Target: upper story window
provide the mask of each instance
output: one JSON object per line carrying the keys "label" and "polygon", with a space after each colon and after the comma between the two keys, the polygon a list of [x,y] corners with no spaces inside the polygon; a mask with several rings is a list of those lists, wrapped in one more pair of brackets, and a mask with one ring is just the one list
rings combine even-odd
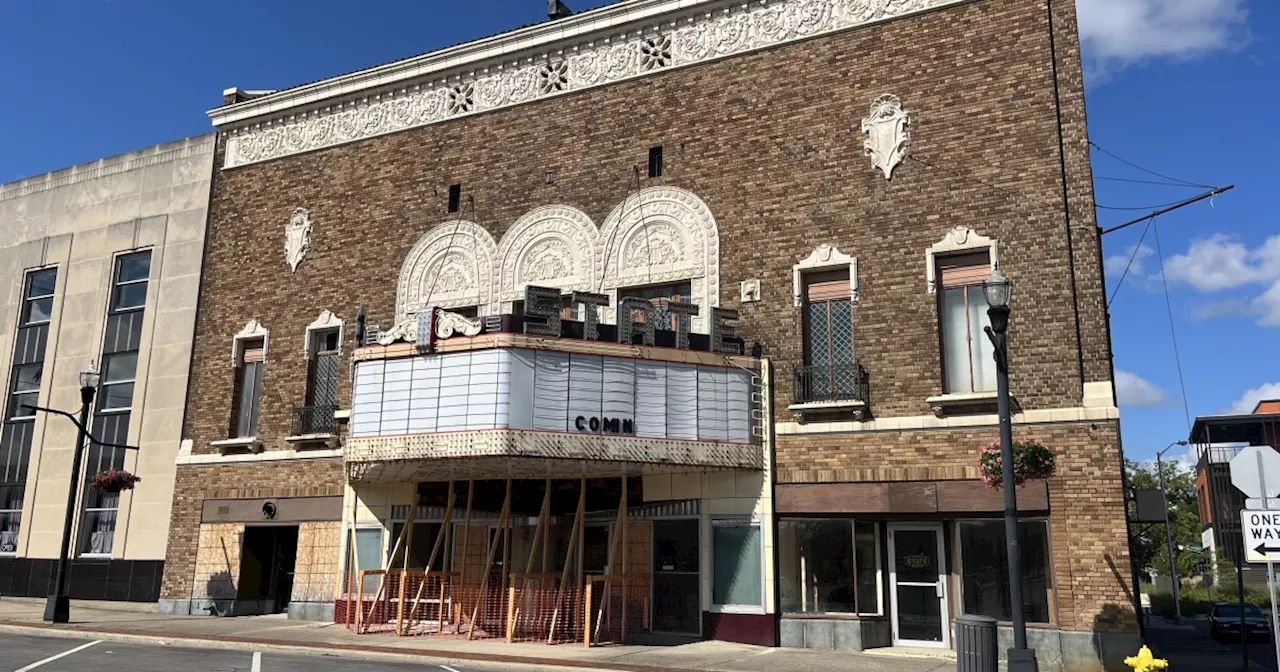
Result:
{"label": "upper story window", "polygon": [[237,368],[235,428],[235,436],[239,438],[253,437],[257,434],[262,392],[262,382],[265,369],[265,340],[261,338],[244,341]]}
{"label": "upper story window", "polygon": [[834,367],[854,364],[852,306],[848,269],[837,270],[808,273],[804,275],[804,297],[803,316],[805,365],[813,366]]}
{"label": "upper story window", "polygon": [[[618,290],[618,301],[627,298],[640,298],[648,301],[654,307],[655,329],[676,331],[678,319],[688,319],[668,310],[668,306],[673,303],[684,304],[693,303],[692,282],[687,281],[672,284],[623,288]],[[645,317],[642,311],[633,311],[632,320],[638,322],[644,322]]]}
{"label": "upper story window", "polygon": [[37,404],[42,380],[43,362],[16,366],[13,370],[13,379],[6,416],[7,420],[25,419],[34,417],[37,412],[33,409]]}
{"label": "upper story window", "polygon": [[99,404],[99,410],[104,412],[117,411],[127,411],[131,409],[135,385],[138,351],[109,354],[104,357]]}
{"label": "upper story window", "polygon": [[117,312],[139,309],[145,306],[150,270],[151,251],[142,251],[118,257],[112,291],[111,310]]}
{"label": "upper story window", "polygon": [[26,326],[47,323],[51,318],[57,273],[56,269],[47,269],[29,274],[24,296],[21,325]]}
{"label": "upper story window", "polygon": [[936,257],[939,308],[945,390],[948,395],[992,391],[996,389],[996,370],[993,345],[985,332],[989,322],[982,284],[991,274],[991,260],[987,250]]}

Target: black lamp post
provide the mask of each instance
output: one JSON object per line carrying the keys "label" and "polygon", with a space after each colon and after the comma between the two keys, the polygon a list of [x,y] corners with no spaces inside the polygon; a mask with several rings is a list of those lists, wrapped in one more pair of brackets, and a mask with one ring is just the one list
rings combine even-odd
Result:
{"label": "black lamp post", "polygon": [[998,409],[1002,462],[1005,526],[1010,586],[1010,600],[1014,647],[1008,651],[1008,672],[1037,672],[1038,666],[1034,650],[1028,649],[1022,594],[1022,578],[1015,482],[1008,371],[1007,331],[1010,311],[1009,305],[1013,291],[1013,283],[996,268],[983,286],[984,296],[989,306],[988,314],[990,325],[985,331],[994,345],[994,357],[997,369]]}
{"label": "black lamp post", "polygon": [[78,417],[64,411],[35,406],[34,410],[63,416],[71,419],[77,428],[77,438],[74,450],[71,479],[66,507],[60,553],[54,582],[47,598],[43,620],[52,623],[69,623],[69,593],[67,583],[68,558],[77,496],[81,483],[81,467],[84,447],[87,441],[104,447],[136,450],[136,447],[95,441],[88,433],[88,419],[100,379],[100,372],[91,363],[79,372],[80,389],[82,404]]}

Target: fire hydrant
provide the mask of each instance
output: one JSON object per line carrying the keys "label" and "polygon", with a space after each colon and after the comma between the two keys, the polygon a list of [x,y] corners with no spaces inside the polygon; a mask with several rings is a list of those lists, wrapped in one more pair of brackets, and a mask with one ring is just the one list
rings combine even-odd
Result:
{"label": "fire hydrant", "polygon": [[1168,668],[1168,661],[1164,659],[1159,659],[1155,658],[1149,648],[1145,645],[1143,645],[1136,656],[1125,658],[1124,663],[1132,668],[1136,672],[1152,672]]}

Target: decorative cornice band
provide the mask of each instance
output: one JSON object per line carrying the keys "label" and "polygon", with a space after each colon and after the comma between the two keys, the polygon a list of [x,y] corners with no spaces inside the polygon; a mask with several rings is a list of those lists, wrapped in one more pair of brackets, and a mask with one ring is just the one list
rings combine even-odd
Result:
{"label": "decorative cornice band", "polygon": [[56,188],[203,154],[212,154],[215,134],[209,133],[204,135],[98,160],[0,185],[0,202]]}
{"label": "decorative cornice band", "polygon": [[[654,0],[610,6],[608,14],[585,13],[578,24],[572,18],[550,24],[559,30],[520,31],[210,111],[214,124],[228,133],[224,168],[248,165],[624,81],[672,69],[700,64],[825,34],[897,18],[970,0],[757,0],[729,2],[691,2],[687,0]],[[272,117],[253,125],[242,123]]]}

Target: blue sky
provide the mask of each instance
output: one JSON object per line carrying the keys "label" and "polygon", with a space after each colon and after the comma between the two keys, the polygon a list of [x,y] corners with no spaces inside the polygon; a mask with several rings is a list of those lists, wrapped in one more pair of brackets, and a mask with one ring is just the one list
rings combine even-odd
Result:
{"label": "blue sky", "polygon": [[[1277,190],[1274,164],[1280,152],[1275,110],[1280,104],[1280,4],[1270,0],[1078,0],[1084,41],[1090,137],[1105,149],[1149,169],[1193,183],[1237,186],[1235,191],[1158,219],[1157,226],[1191,416],[1249,409],[1258,397],[1280,397],[1280,228],[1271,201]],[[546,19],[543,0],[372,0],[360,4],[335,0],[224,0],[213,5],[169,0],[0,0],[0,91],[0,183],[210,130],[205,111],[219,104],[224,87],[281,88],[331,76]],[[1112,287],[1135,249],[1135,261],[1113,302],[1113,330],[1126,452],[1134,459],[1151,459],[1155,450],[1186,436],[1187,427],[1154,235],[1138,225],[1106,237],[1104,247]],[[1129,208],[1171,202],[1196,193],[1197,189],[1098,179],[1096,200],[1104,206]],[[1094,171],[1099,178],[1162,180],[1095,152]],[[1107,227],[1144,214],[1142,210],[1099,210],[1099,221]],[[576,10],[607,4],[606,0],[570,0]]]}

